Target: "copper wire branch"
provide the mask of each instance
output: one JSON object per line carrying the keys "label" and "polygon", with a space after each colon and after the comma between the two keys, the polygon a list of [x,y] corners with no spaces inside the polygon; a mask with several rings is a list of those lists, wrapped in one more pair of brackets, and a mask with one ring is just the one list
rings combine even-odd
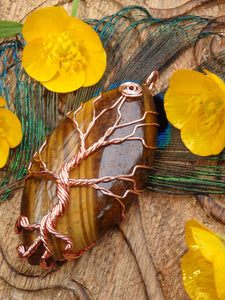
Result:
{"label": "copper wire branch", "polygon": [[[120,144],[126,141],[135,140],[140,141],[144,148],[153,149],[157,147],[148,146],[143,138],[135,136],[136,131],[139,127],[148,126],[158,126],[158,123],[142,123],[148,114],[157,114],[152,111],[146,111],[140,119],[123,124],[119,124],[122,118],[121,109],[128,97],[138,97],[142,95],[142,87],[138,84],[129,82],[120,86],[121,95],[113,105],[104,109],[98,114],[96,112],[96,103],[102,99],[101,94],[93,100],[93,118],[86,130],[86,132],[82,132],[76,119],[77,113],[82,109],[82,105],[74,112],[72,116],[68,112],[67,116],[73,123],[80,141],[80,148],[77,154],[64,164],[58,174],[54,174],[49,170],[42,159],[42,152],[48,142],[45,141],[38,152],[35,153],[33,160],[40,162],[42,171],[38,172],[30,172],[26,179],[33,177],[47,178],[56,182],[58,202],[54,206],[42,219],[40,223],[34,224],[30,224],[28,218],[24,216],[19,217],[15,229],[18,234],[22,230],[39,231],[39,235],[28,249],[25,249],[24,245],[19,245],[17,249],[20,257],[26,258],[32,255],[42,242],[45,250],[41,258],[40,264],[45,268],[51,267],[51,264],[47,264],[47,260],[51,255],[51,251],[47,235],[51,234],[65,242],[65,246],[63,255],[67,260],[79,257],[83,252],[72,254],[73,242],[71,238],[56,230],[58,221],[64,214],[70,203],[70,187],[89,186],[99,191],[103,194],[113,197],[119,202],[122,208],[122,217],[124,218],[125,207],[122,200],[130,193],[137,194],[143,191],[137,189],[135,180],[132,178],[138,168],[149,168],[148,166],[142,165],[136,165],[130,174],[126,175],[110,176],[106,176],[101,178],[83,179],[73,179],[69,178],[70,171],[75,168],[87,157],[97,150],[103,147],[114,144]],[[99,118],[105,113],[116,108],[117,110],[117,118],[113,125],[107,129],[104,135],[90,147],[86,148],[86,139]],[[120,180],[127,181],[132,183],[132,188],[128,189],[123,195],[118,195],[105,188],[99,186],[99,183],[109,182],[115,180]],[[119,128],[127,127],[132,125],[135,125],[131,133],[124,137],[108,139]],[[154,84],[157,75],[154,71],[147,80],[147,83],[151,89]],[[28,169],[31,171],[32,161]]]}

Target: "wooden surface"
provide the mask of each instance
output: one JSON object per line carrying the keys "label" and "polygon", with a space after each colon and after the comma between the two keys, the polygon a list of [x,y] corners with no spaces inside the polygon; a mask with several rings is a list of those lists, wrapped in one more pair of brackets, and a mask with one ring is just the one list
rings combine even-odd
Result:
{"label": "wooden surface", "polygon": [[[30,266],[27,262],[18,258],[15,248],[20,242],[20,238],[14,232],[14,224],[20,213],[21,190],[12,198],[0,204],[0,299],[61,299],[97,299],[122,300],[137,299],[141,300],[150,299],[156,300],[171,299],[189,299],[182,285],[180,262],[182,257],[187,250],[184,237],[185,223],[188,219],[193,218],[198,220],[215,231],[225,235],[224,226],[217,222],[204,211],[194,196],[177,196],[147,192],[140,196],[138,203],[133,204],[120,228],[114,228],[98,241],[95,247],[85,253],[80,260],[67,262],[50,271],[44,271],[39,267]],[[186,13],[204,16],[221,16],[225,14],[225,6],[224,1],[195,0],[191,1],[179,0],[96,0],[80,0],[78,12],[78,18],[99,18],[117,11],[127,5],[141,5],[149,9],[153,16],[166,18]],[[0,13],[1,19],[24,21],[25,17],[32,11],[40,7],[61,4],[70,12],[72,2],[53,0],[40,1],[34,0],[6,0],[0,4]],[[183,67],[191,65],[187,56],[178,62]]]}

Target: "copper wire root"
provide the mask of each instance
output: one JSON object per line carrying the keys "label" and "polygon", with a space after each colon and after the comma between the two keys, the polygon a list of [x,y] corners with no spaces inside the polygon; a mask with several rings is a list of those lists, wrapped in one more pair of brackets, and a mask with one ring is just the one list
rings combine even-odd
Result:
{"label": "copper wire root", "polygon": [[[80,257],[84,251],[93,246],[93,244],[79,252],[74,254],[71,252],[73,248],[73,242],[71,238],[57,231],[56,229],[58,221],[64,214],[70,203],[70,187],[89,186],[97,190],[106,195],[112,196],[120,203],[122,210],[122,218],[125,218],[125,208],[123,201],[128,193],[139,194],[143,190],[138,190],[133,176],[138,168],[151,168],[144,165],[138,165],[134,167],[131,173],[127,175],[107,176],[101,178],[83,179],[73,179],[69,178],[69,172],[73,169],[85,158],[90,155],[99,148],[114,144],[120,144],[125,141],[134,140],[140,141],[143,147],[150,149],[156,149],[156,147],[148,146],[143,138],[135,136],[136,130],[142,126],[158,126],[158,123],[142,123],[148,114],[157,114],[152,111],[148,111],[139,119],[123,124],[119,124],[122,117],[121,109],[127,98],[128,97],[138,97],[142,95],[142,88],[140,84],[128,82],[120,86],[121,95],[115,103],[111,106],[102,110],[98,115],[96,112],[96,103],[102,99],[101,94],[93,100],[93,118],[85,132],[82,132],[76,119],[76,115],[82,109],[82,105],[72,114],[66,116],[72,121],[78,135],[80,142],[80,147],[79,152],[63,165],[58,175],[48,170],[42,159],[42,152],[46,144],[46,140],[39,150],[35,155],[34,159],[40,163],[42,171],[35,173],[30,172],[27,178],[34,177],[47,178],[56,182],[58,202],[54,206],[42,219],[40,223],[36,224],[30,224],[28,218],[24,216],[19,217],[15,226],[15,232],[19,234],[21,230],[39,231],[39,235],[27,250],[22,244],[18,246],[17,250],[20,257],[25,258],[30,257],[42,242],[45,250],[41,258],[40,264],[44,268],[48,268],[53,265],[46,262],[51,256],[51,251],[47,235],[51,234],[65,242],[65,247],[63,253],[65,259],[68,260]],[[86,139],[93,128],[97,120],[105,113],[115,108],[117,109],[117,118],[115,122],[96,143],[86,149]],[[123,195],[114,194],[110,190],[100,187],[99,183],[112,181],[115,180],[124,180],[132,183],[132,188],[127,190]],[[120,128],[129,126],[135,125],[133,131],[128,135],[122,138],[110,138],[114,131]],[[149,77],[146,82],[150,89],[154,85],[156,78],[156,74],[154,71]],[[32,162],[29,166],[29,170],[31,170]]]}

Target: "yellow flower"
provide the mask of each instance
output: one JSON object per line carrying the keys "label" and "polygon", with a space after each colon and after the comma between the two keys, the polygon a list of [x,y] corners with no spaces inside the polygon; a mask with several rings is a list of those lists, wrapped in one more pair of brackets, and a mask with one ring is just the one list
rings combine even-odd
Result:
{"label": "yellow flower", "polygon": [[6,105],[6,101],[1,97],[0,98],[0,168],[2,168],[6,163],[8,156],[9,152],[9,148],[13,148],[17,146],[21,141],[22,137],[22,133],[21,124],[19,120],[16,115],[12,112],[2,107]]}
{"label": "yellow flower", "polygon": [[225,246],[221,239],[212,231],[195,220],[189,220],[186,224],[186,229],[185,236],[187,245],[190,251],[184,255],[182,259],[181,265],[183,277],[183,283],[186,290],[191,299],[198,300],[225,300]]}
{"label": "yellow flower", "polygon": [[79,88],[93,85],[101,79],[106,67],[106,55],[100,39],[96,32],[88,25],[82,21],[74,17],[70,17],[64,8],[59,7],[45,7],[37,10],[29,15],[24,24],[22,32],[23,36],[28,42],[23,50],[22,63],[24,68],[29,75],[43,84],[49,90],[57,92],[68,92],[73,91]]}
{"label": "yellow flower", "polygon": [[203,156],[214,155],[219,153],[225,148],[225,84],[218,76],[205,70],[206,75],[196,71],[182,69],[184,70],[175,71],[170,80],[168,90],[165,95],[165,108],[168,120],[177,128],[181,130],[181,138],[188,149],[195,154]]}

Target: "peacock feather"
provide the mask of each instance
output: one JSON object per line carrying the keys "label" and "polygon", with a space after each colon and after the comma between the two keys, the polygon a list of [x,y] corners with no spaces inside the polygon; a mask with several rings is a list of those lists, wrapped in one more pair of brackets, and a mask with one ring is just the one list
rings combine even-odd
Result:
{"label": "peacock feather", "polygon": [[[223,28],[225,24],[214,19],[191,16],[178,17],[168,20],[153,18],[148,11],[139,6],[131,6],[123,9],[117,13],[99,20],[85,20],[99,35],[107,54],[107,68],[101,80],[94,86],[80,89],[73,93],[65,94],[58,94],[47,90],[28,76],[21,65],[21,53],[25,43],[21,36],[2,41],[0,45],[0,95],[6,99],[8,107],[18,116],[22,123],[23,137],[21,144],[15,149],[11,149],[7,164],[0,171],[0,195],[2,199],[6,199],[11,191],[21,185],[26,174],[28,165],[33,155],[40,147],[46,135],[51,133],[68,111],[76,109],[80,104],[94,97],[101,91],[106,91],[116,87],[124,81],[133,81],[143,83],[152,71],[158,70],[160,75],[159,94],[155,96],[156,107],[159,113],[159,119],[160,125],[157,150],[153,169],[149,173],[147,188],[154,191],[160,191],[176,193],[192,193],[196,194],[213,193],[225,193],[225,187],[224,181],[225,175],[225,151],[218,155],[203,158],[190,153],[183,144],[180,138],[180,133],[167,122],[163,108],[163,97],[168,85],[168,79],[164,75],[179,59],[189,51],[193,53],[193,57],[197,62],[194,67],[198,70],[206,69],[225,79],[225,50],[217,52],[211,49],[212,43],[216,39],[224,39]],[[201,49],[202,40],[210,47],[206,56]]]}

